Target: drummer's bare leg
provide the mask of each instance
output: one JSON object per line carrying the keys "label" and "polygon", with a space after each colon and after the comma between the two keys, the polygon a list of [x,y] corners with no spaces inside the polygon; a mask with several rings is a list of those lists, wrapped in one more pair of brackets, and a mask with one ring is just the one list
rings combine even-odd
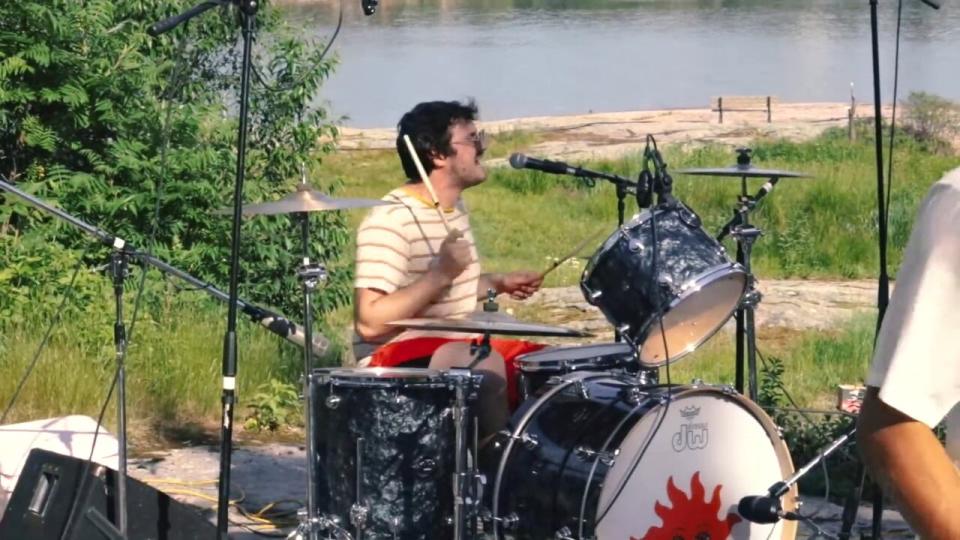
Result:
{"label": "drummer's bare leg", "polygon": [[[503,357],[495,351],[491,351],[490,355],[475,365],[472,370],[483,375],[477,405],[477,417],[479,421],[480,435],[482,439],[494,434],[505,426],[509,418],[506,373]],[[461,342],[452,342],[444,345],[437,349],[431,358],[429,368],[440,370],[455,367],[467,367],[475,359],[470,353],[470,344]]]}

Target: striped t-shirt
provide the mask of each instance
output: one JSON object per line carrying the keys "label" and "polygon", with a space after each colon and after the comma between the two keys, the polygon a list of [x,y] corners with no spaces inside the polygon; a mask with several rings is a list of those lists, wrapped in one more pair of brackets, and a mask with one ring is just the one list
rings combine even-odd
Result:
{"label": "striped t-shirt", "polygon": [[[362,223],[358,231],[357,242],[355,287],[375,289],[388,294],[411,284],[425,274],[438,253],[442,242],[448,236],[444,224],[433,205],[400,186],[382,198],[399,204],[374,207]],[[444,210],[449,226],[459,230],[470,246],[471,262],[443,294],[414,317],[445,318],[463,316],[476,310],[480,270],[479,260],[466,209],[461,199],[454,208]],[[367,356],[384,343],[428,335],[456,338],[469,337],[463,334],[407,330],[402,332],[398,331],[368,342],[355,335],[354,352],[358,360]]]}

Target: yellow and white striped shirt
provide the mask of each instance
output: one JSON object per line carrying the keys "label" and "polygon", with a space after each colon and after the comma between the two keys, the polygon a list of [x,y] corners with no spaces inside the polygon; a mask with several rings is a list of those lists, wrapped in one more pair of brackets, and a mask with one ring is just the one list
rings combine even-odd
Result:
{"label": "yellow and white striped shirt", "polygon": [[[442,242],[447,235],[443,222],[432,204],[400,186],[382,198],[399,204],[374,207],[361,224],[357,238],[356,269],[355,288],[375,289],[388,294],[411,284],[425,274],[437,256]],[[460,317],[476,310],[477,293],[481,271],[473,234],[470,227],[468,213],[461,199],[453,209],[443,209],[450,227],[459,230],[470,246],[471,262],[442,295],[414,317],[440,318]],[[355,334],[354,352],[357,359],[363,359],[384,343],[429,335],[457,338],[469,337],[463,334],[417,331],[410,330],[383,336],[375,341],[365,341]]]}

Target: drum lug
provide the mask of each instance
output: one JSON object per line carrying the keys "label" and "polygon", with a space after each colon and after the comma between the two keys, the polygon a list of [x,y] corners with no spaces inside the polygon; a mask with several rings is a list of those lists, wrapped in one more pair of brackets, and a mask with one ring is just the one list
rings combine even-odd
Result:
{"label": "drum lug", "polygon": [[569,527],[564,526],[557,530],[554,535],[554,540],[576,540],[572,535],[573,533]]}
{"label": "drum lug", "polygon": [[325,405],[330,409],[337,409],[343,399],[339,396],[333,394],[328,396],[325,400]]}
{"label": "drum lug", "polygon": [[583,383],[583,381],[578,379],[573,384],[573,388],[577,395],[579,395],[583,400],[588,400],[590,396],[588,388]]}
{"label": "drum lug", "polygon": [[622,335],[626,334],[630,329],[631,328],[629,323],[625,323],[623,324],[622,324],[616,328],[617,332]]}
{"label": "drum lug", "polygon": [[592,450],[584,446],[576,446],[573,453],[582,461],[587,462],[593,461],[598,459],[602,464],[609,467],[613,465],[619,450],[616,450],[612,452],[604,452]]}
{"label": "drum lug", "polygon": [[631,238],[627,243],[628,249],[632,252],[642,253],[645,249],[644,246],[635,239]]}
{"label": "drum lug", "polygon": [[591,291],[588,296],[591,303],[593,303],[600,299],[602,297],[603,291],[601,290],[594,290],[596,291]]}
{"label": "drum lug", "polygon": [[502,517],[493,517],[491,521],[499,522],[500,526],[505,530],[512,531],[517,529],[520,521],[519,517],[516,513],[512,512],[506,516]]}
{"label": "drum lug", "polygon": [[626,388],[622,391],[623,396],[622,397],[623,400],[631,405],[636,405],[640,403],[644,398],[645,394],[639,387],[635,386],[631,386]]}

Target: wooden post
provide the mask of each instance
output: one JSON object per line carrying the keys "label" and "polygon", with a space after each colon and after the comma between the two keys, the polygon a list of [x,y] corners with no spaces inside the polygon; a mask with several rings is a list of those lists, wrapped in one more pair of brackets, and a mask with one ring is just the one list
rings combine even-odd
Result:
{"label": "wooden post", "polygon": [[719,123],[722,124],[723,122],[723,98],[718,96],[717,100],[717,104],[719,115]]}
{"label": "wooden post", "polygon": [[856,132],[854,126],[856,115],[856,102],[853,90],[853,84],[851,81],[850,87],[851,91],[850,95],[851,99],[851,104],[848,110],[848,140],[852,141],[856,141]]}
{"label": "wooden post", "polygon": [[771,101],[771,97],[767,95],[766,99],[767,113],[768,113],[767,118],[768,123],[771,123],[772,118]]}

